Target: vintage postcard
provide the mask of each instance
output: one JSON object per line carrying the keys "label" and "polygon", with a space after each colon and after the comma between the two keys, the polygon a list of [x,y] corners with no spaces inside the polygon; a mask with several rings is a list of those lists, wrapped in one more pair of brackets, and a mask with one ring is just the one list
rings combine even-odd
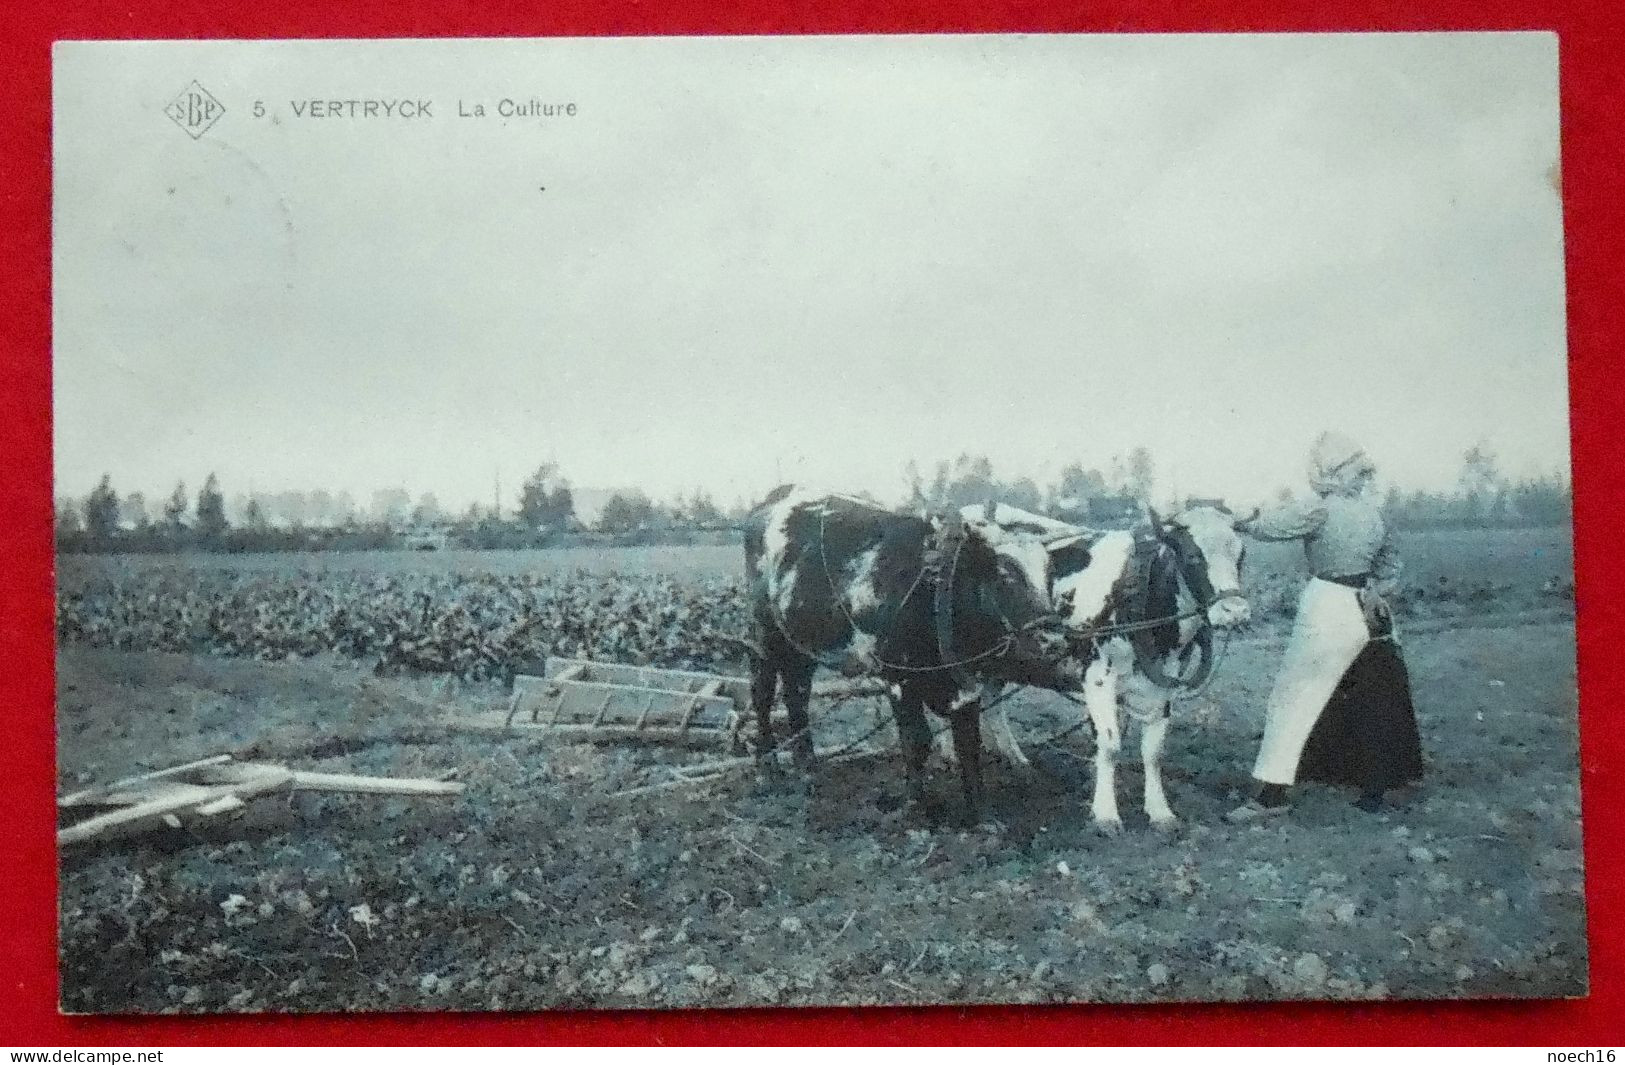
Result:
{"label": "vintage postcard", "polygon": [[60,43],[54,55],[54,304],[61,1007],[71,1013],[438,1010],[1581,996],[1588,988],[1579,786],[1556,38],[1512,35],[1002,36]]}

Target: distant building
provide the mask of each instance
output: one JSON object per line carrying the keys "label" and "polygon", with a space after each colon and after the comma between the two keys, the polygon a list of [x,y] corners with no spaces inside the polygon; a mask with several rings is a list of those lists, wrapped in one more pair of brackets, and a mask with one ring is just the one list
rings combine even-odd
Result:
{"label": "distant building", "polygon": [[442,525],[419,525],[406,528],[401,534],[401,545],[408,550],[419,551],[429,551],[446,550],[454,546],[449,527]]}

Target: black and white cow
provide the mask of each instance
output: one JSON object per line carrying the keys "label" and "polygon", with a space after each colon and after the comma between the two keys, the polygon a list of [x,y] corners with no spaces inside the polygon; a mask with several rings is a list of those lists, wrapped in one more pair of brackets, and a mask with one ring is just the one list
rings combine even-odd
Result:
{"label": "black and white cow", "polygon": [[759,753],[774,747],[770,715],[781,681],[796,762],[809,765],[813,751],[807,713],[813,675],[818,666],[884,678],[898,694],[894,702],[912,798],[919,799],[931,740],[925,708],[949,718],[969,819],[979,818],[981,799],[979,719],[981,678],[1077,691],[1082,672],[1049,595],[1047,574],[1034,581],[1029,566],[1047,560],[1041,547],[1010,545],[996,552],[983,533],[958,521],[936,521],[890,511],[865,500],[784,486],[774,491],[751,514],[744,529],[748,593],[761,652],[753,665],[752,703],[758,727]]}
{"label": "black and white cow", "polygon": [[[1169,709],[1185,651],[1207,624],[1219,629],[1246,623],[1251,609],[1242,594],[1240,576],[1244,550],[1234,516],[1217,506],[1193,506],[1164,521],[1148,510],[1146,522],[1134,530],[1091,531],[1003,504],[965,506],[960,513],[1012,564],[1030,566],[1034,543],[1043,544],[1048,555],[1051,593],[1084,663],[1084,701],[1095,736],[1095,778],[1091,812],[1096,827],[1110,834],[1122,830],[1115,789],[1115,765],[1122,741],[1120,707],[1142,723],[1141,752],[1144,765],[1144,806],[1153,826],[1166,830],[1178,825],[1160,779],[1160,755],[1169,725]],[[1002,702],[982,716],[982,735],[1014,765],[1026,771],[1030,764],[1014,738]],[[1124,632],[1123,627],[1189,613],[1194,616]],[[1211,645],[1204,652],[1203,669],[1212,668]]]}

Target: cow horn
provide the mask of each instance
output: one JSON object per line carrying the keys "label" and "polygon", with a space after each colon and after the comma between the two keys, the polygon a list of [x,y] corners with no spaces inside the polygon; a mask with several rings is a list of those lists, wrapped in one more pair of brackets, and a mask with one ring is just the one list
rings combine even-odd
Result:
{"label": "cow horn", "polygon": [[1239,517],[1233,520],[1233,527],[1238,530],[1244,530],[1252,524],[1261,514],[1261,508],[1255,505],[1250,513],[1242,517]]}

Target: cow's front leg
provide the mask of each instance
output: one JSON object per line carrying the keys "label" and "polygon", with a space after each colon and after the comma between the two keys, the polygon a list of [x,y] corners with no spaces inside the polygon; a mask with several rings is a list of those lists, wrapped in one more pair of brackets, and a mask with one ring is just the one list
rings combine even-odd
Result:
{"label": "cow's front leg", "polygon": [[1122,824],[1115,795],[1115,762],[1121,747],[1118,704],[1118,677],[1107,656],[1101,652],[1085,670],[1084,685],[1085,704],[1095,733],[1095,780],[1091,811],[1093,822],[1098,830],[1112,836],[1122,831]]}
{"label": "cow's front leg", "polygon": [[1160,755],[1170,722],[1166,701],[1161,710],[1144,725],[1141,738],[1141,749],[1144,772],[1144,806],[1153,828],[1166,832],[1177,829],[1178,819],[1169,806],[1161,777]]}
{"label": "cow's front leg", "polygon": [[981,743],[979,722],[981,707],[979,699],[972,697],[954,702],[950,715],[955,754],[960,767],[965,808],[965,823],[970,826],[976,826],[980,821],[983,804],[983,786],[981,768]]}
{"label": "cow's front leg", "polygon": [[752,708],[757,726],[757,734],[754,753],[758,763],[771,764],[774,743],[771,719],[773,705],[777,696],[778,682],[777,664],[769,657],[764,655],[754,662],[750,688]]}
{"label": "cow's front leg", "polygon": [[811,771],[814,760],[814,747],[808,710],[811,696],[812,680],[817,666],[813,662],[801,659],[783,667],[781,673],[790,735],[788,741],[793,760],[798,768],[804,771]]}
{"label": "cow's front leg", "polygon": [[893,699],[893,708],[905,763],[907,793],[910,804],[917,807],[923,805],[925,794],[926,766],[931,746],[931,734],[922,697],[913,686],[905,684],[897,697]]}
{"label": "cow's front leg", "polygon": [[1133,673],[1122,682],[1123,700],[1135,717],[1143,723],[1140,740],[1143,770],[1144,807],[1153,828],[1166,832],[1177,828],[1178,820],[1169,805],[1162,782],[1160,757],[1170,723],[1170,697],[1141,674]]}

